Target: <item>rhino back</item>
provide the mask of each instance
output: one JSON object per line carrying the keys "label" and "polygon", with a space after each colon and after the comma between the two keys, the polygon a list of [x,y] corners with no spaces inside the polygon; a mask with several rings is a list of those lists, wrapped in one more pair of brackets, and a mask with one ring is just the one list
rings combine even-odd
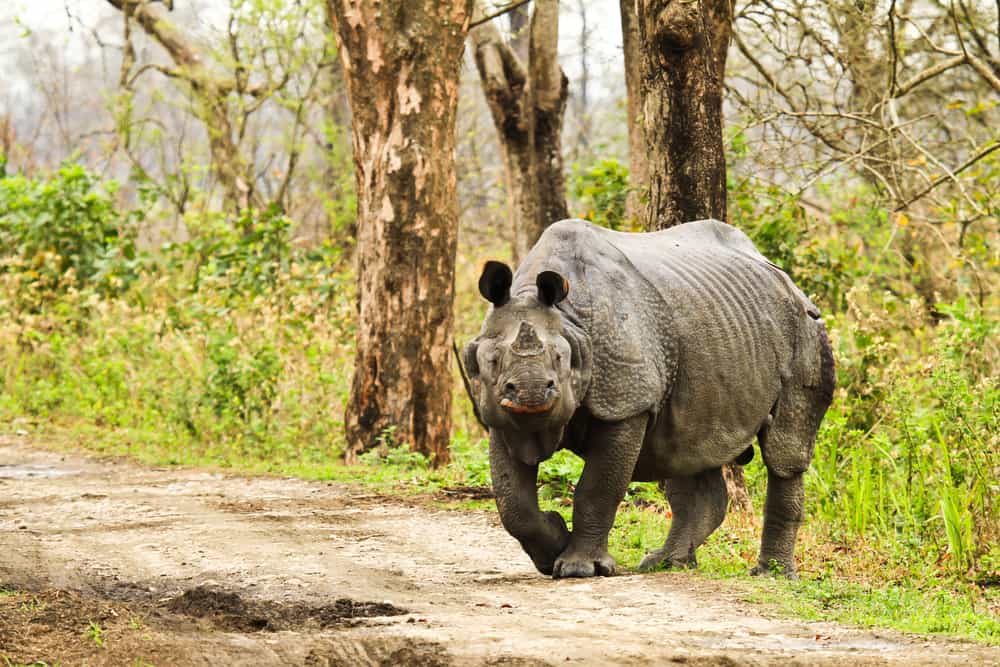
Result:
{"label": "rhino back", "polygon": [[[583,404],[599,419],[616,420],[647,411],[659,416],[656,430],[685,450],[688,440],[712,441],[720,451],[747,444],[765,418],[777,395],[783,378],[792,376],[795,330],[807,310],[806,300],[779,269],[765,259],[742,232],[717,220],[688,223],[660,232],[637,234],[613,232],[580,220],[562,221],[549,227],[515,274],[512,293],[534,290],[534,277],[542,270],[557,270],[570,281],[569,297],[559,307],[590,336],[593,358],[592,383]],[[716,455],[699,447],[704,457]]]}

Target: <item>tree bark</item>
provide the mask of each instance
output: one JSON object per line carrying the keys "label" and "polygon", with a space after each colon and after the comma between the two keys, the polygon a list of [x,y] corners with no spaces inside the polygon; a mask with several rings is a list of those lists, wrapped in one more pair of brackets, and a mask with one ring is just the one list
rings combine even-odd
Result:
{"label": "tree bark", "polygon": [[[732,31],[732,7],[729,0],[633,0],[620,0],[625,50],[633,185],[646,192],[645,202],[637,206],[645,230],[656,231],[689,221],[706,218],[726,219],[726,171],[723,141],[722,97],[726,57]],[[751,506],[741,467],[732,463],[723,467],[731,509],[748,510]]]}
{"label": "tree bark", "polygon": [[725,54],[730,40],[732,9],[728,0],[635,0],[640,48],[637,120],[641,124],[646,156],[647,197],[641,218],[645,229],[660,229],[684,222],[709,217],[726,220],[726,178],[722,131],[722,97]]}
{"label": "tree bark", "polygon": [[355,373],[345,413],[346,459],[353,462],[358,453],[382,443],[407,443],[439,466],[447,461],[451,422],[452,377],[450,364],[458,210],[454,161],[455,127],[461,58],[473,0],[327,0],[328,15],[339,43],[347,79],[351,109],[358,210],[357,264],[358,282],[358,319]]}
{"label": "tree bark", "polygon": [[642,48],[639,36],[635,0],[621,0],[620,8],[623,42],[625,77],[626,82],[629,156],[629,181],[631,189],[626,200],[626,217],[631,221],[637,221],[643,218],[643,207],[646,196],[645,191],[648,181],[646,165],[647,152],[643,130],[643,122],[640,103],[640,63],[642,55]]}
{"label": "tree bark", "polygon": [[528,35],[528,61],[527,66],[511,46],[505,43],[495,25],[489,22],[475,28],[471,33],[475,58],[483,89],[497,132],[505,168],[510,212],[514,234],[513,250],[515,262],[525,255],[548,225],[568,216],[564,184],[561,132],[567,99],[568,81],[558,64],[557,56],[558,30],[558,0],[536,0]]}

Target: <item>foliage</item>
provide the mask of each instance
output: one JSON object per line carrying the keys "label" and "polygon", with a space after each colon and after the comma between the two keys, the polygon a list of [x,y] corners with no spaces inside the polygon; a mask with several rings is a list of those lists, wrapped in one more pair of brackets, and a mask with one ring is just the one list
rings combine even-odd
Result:
{"label": "foliage", "polygon": [[193,271],[191,291],[198,291],[203,276],[221,277],[232,294],[250,293],[260,295],[273,289],[283,273],[288,273],[291,261],[290,231],[293,224],[275,205],[261,212],[245,208],[234,225],[221,213],[209,213],[187,217],[188,240],[181,243],[169,243],[163,248],[170,259],[172,270],[182,269],[190,263]]}
{"label": "foliage", "polygon": [[589,166],[574,165],[571,177],[570,190],[581,208],[580,216],[597,224],[611,229],[627,231],[637,231],[634,222],[626,219],[626,201],[631,191],[628,167],[615,159],[602,159]]}
{"label": "foliage", "polygon": [[113,181],[101,182],[79,164],[66,163],[54,173],[36,178],[29,178],[22,175],[5,175],[0,181],[0,271],[16,276],[25,297],[39,299],[49,293],[90,286],[104,293],[121,293],[137,277],[141,262],[134,243],[141,214],[137,209],[123,214],[115,207],[115,195],[119,186]]}
{"label": "foliage", "polygon": [[[132,447],[176,461],[199,459],[230,466],[238,458],[266,461],[292,455],[318,461],[330,459],[340,437],[340,407],[347,391],[350,368],[352,282],[336,261],[338,253],[330,248],[293,252],[289,238],[290,222],[282,216],[266,214],[253,219],[248,234],[225,230],[216,215],[190,221],[195,233],[189,242],[168,247],[156,260],[136,268],[135,276],[115,293],[100,290],[101,284],[72,284],[46,298],[43,309],[25,302],[22,275],[10,271],[0,274],[0,310],[16,314],[0,323],[0,418],[63,422],[104,432],[108,439],[122,438]],[[105,212],[101,221],[128,217]],[[81,227],[87,228],[93,218],[83,217]]]}

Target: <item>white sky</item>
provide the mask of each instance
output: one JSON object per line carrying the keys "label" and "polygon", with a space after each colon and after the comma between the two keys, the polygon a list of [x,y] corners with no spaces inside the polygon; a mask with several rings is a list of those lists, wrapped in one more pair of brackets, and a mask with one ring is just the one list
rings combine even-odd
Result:
{"label": "white sky", "polygon": [[[96,26],[100,20],[117,14],[104,0],[6,0],[0,10],[0,64],[7,65],[25,46],[25,32],[46,33],[69,56],[85,47],[82,33]],[[600,71],[609,66],[619,67],[622,59],[620,20],[617,0],[584,0],[590,37],[589,43],[591,67]],[[560,29],[560,59],[568,75],[573,79],[578,71],[580,24],[577,11],[579,0],[563,0]],[[212,26],[222,26],[226,15],[227,0],[203,0],[197,4],[200,8],[198,18],[208,35]],[[175,12],[190,10],[192,0],[174,0]],[[108,35],[108,42],[117,43],[113,35]]]}

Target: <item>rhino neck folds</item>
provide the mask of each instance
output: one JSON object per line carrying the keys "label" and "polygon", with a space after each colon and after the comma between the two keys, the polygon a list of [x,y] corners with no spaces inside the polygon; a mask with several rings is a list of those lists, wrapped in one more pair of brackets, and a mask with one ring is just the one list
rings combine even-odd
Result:
{"label": "rhino neck folds", "polygon": [[497,432],[511,457],[528,465],[536,465],[550,458],[559,447],[563,437],[564,426],[560,426],[531,432],[515,430],[498,430]]}

